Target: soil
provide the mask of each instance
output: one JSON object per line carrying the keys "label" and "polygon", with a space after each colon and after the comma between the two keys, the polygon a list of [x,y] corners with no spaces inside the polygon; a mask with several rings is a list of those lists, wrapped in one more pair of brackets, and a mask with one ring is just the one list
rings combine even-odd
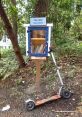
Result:
{"label": "soil", "polygon": [[61,98],[61,99],[50,102],[35,108],[34,110],[29,112],[26,108],[25,101],[26,100],[29,98],[31,98],[35,100],[37,97],[37,99],[41,99],[49,97],[52,95],[56,94],[58,91],[59,86],[60,84],[58,79],[57,74],[55,75],[56,68],[54,71],[54,66],[52,62],[53,61],[47,60],[47,61],[44,66],[43,64],[41,68],[42,71],[41,76],[41,80],[40,84],[39,91],[37,92],[35,84],[35,78],[36,72],[34,63],[30,61],[28,65],[24,68],[16,70],[14,73],[7,78],[0,81],[0,110],[3,106],[4,108],[7,104],[10,105],[10,109],[9,110],[4,112],[0,112],[0,117],[82,117],[82,115],[81,113],[76,111],[79,103],[80,103],[81,100],[80,99],[82,95],[82,57],[70,56],[72,57],[62,57],[58,62],[58,64],[60,68],[61,75],[63,79],[66,88],[67,88],[71,90],[72,94],[71,98],[67,99],[65,99]]}

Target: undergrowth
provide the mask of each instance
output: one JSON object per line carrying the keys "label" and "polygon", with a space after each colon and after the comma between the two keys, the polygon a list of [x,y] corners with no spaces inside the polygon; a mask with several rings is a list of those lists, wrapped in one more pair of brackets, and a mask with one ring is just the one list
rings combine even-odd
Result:
{"label": "undergrowth", "polygon": [[79,41],[75,43],[71,42],[73,43],[65,43],[61,45],[58,46],[55,51],[58,55],[63,56],[67,55],[67,56],[71,55],[75,56],[73,55],[77,56],[81,56],[82,54],[82,41]]}
{"label": "undergrowth", "polygon": [[[1,52],[0,66],[0,79],[4,78],[5,79],[6,78],[11,74],[17,69],[19,68],[19,66],[17,62],[16,57],[12,49],[2,49]],[[28,61],[28,57],[26,57],[25,55],[23,56],[26,62]]]}
{"label": "undergrowth", "polygon": [[[11,74],[11,73],[17,69],[18,69],[18,64],[13,50],[11,49],[6,49],[1,51],[0,67],[0,78],[5,78]],[[56,48],[54,54],[55,52],[55,56],[56,58],[58,63],[60,57],[63,56],[67,55],[67,56],[71,55],[76,56],[81,56],[82,54],[82,41],[79,41],[76,43],[71,42],[73,43],[65,43],[61,45],[60,45]],[[49,69],[54,66],[48,63],[50,62],[48,60],[45,65],[45,62],[44,65],[41,67],[45,67],[41,69],[45,69],[46,67],[47,71],[51,71]],[[25,60],[25,62],[29,62],[27,61],[29,60],[27,56],[25,56],[25,52],[24,51],[23,56]]]}

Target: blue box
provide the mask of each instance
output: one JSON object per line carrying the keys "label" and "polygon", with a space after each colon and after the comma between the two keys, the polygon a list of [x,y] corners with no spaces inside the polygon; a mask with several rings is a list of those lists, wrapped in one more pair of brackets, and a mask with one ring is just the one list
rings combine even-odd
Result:
{"label": "blue box", "polygon": [[[48,26],[39,26],[37,27],[33,26],[29,26],[28,29],[27,34],[28,32],[28,54],[29,56],[44,57],[48,56]],[[41,52],[38,52],[39,51]]]}

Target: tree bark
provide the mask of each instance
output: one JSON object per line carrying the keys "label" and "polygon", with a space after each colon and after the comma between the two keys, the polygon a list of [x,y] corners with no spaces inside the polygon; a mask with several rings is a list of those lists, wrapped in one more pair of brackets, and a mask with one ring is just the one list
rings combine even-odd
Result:
{"label": "tree bark", "polygon": [[11,1],[13,5],[16,9],[16,10],[12,15],[12,21],[13,29],[14,33],[17,38],[18,41],[17,33],[18,31],[17,20],[17,14],[18,16],[17,11],[16,4],[16,0],[11,0]]}
{"label": "tree bark", "polygon": [[5,29],[6,27],[7,32],[12,43],[15,54],[20,67],[24,67],[25,66],[25,62],[21,53],[20,48],[18,44],[18,42],[15,35],[12,27],[6,14],[1,2],[1,0],[0,1],[0,16],[4,23]]}
{"label": "tree bark", "polygon": [[34,16],[38,17],[42,17],[45,16],[43,17],[47,16],[48,10],[49,0],[37,0],[35,7]]}

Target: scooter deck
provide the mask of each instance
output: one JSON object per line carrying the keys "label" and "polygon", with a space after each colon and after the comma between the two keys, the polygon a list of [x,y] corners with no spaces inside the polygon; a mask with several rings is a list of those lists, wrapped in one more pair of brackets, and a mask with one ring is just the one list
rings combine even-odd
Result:
{"label": "scooter deck", "polygon": [[35,101],[35,106],[38,106],[50,101],[56,100],[61,98],[61,96],[57,95],[53,95],[55,96],[52,96],[46,99],[38,100]]}

